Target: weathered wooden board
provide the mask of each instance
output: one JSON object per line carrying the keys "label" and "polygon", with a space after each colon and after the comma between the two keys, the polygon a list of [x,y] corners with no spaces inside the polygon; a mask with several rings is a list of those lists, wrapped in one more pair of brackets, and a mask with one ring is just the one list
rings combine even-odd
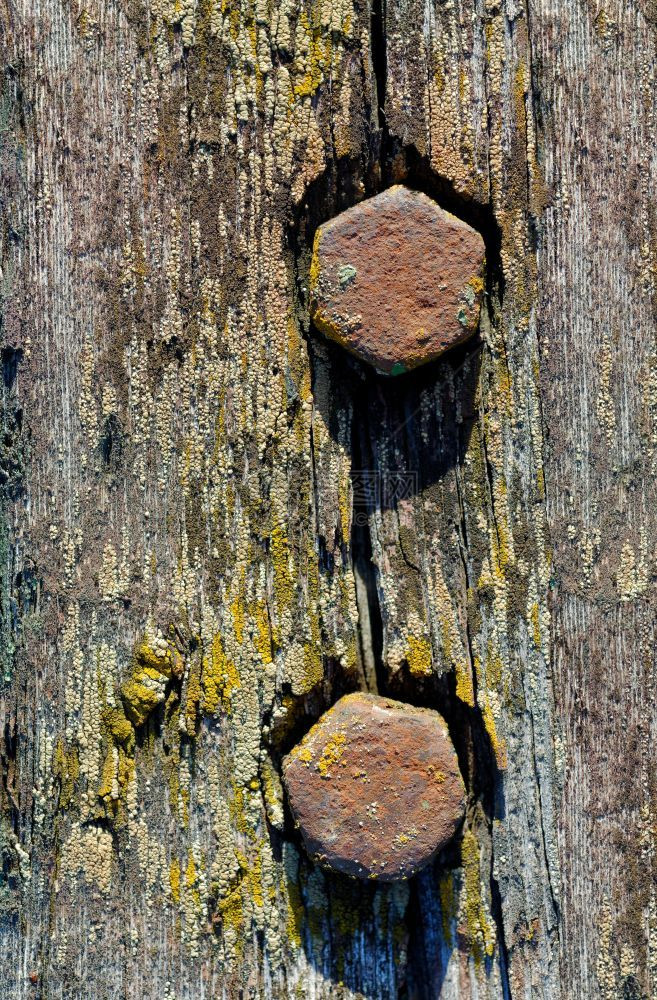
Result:
{"label": "weathered wooden board", "polygon": [[579,3],[567,6],[542,0],[530,5],[541,162],[550,201],[542,220],[538,257],[539,290],[537,320],[541,350],[541,397],[546,439],[546,479],[554,580],[552,619],[556,702],[567,770],[559,823],[563,891],[561,931],[564,981],[572,996],[657,996],[657,974],[654,848],[655,844],[655,415],[655,56],[657,9],[653,3]]}
{"label": "weathered wooden board", "polygon": [[[647,997],[655,994],[653,708],[654,434],[654,12],[647,3],[430,1],[274,0],[4,0],[1,25],[3,442],[2,451],[2,668],[0,749],[2,998],[398,997]],[[467,819],[455,845],[411,884],[357,884],[324,873],[306,860],[281,795],[279,757],[338,694],[366,686],[439,709],[448,720],[468,789]],[[308,315],[308,274],[314,229],[337,212],[399,180],[422,189],[481,230],[489,253],[486,307],[478,340],[407,380],[377,380],[311,331]]]}

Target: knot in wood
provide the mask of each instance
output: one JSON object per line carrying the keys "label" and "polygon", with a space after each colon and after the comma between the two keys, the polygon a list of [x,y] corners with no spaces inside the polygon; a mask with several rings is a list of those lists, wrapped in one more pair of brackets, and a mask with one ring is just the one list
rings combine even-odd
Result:
{"label": "knot in wood", "polygon": [[333,870],[361,878],[374,878],[388,882],[408,878],[428,864],[454,834],[462,818],[465,805],[465,792],[456,755],[443,718],[435,711],[415,707],[375,695],[356,693],[342,697],[315,725],[283,761],[283,775],[292,811],[310,857]]}
{"label": "knot in wood", "polygon": [[477,330],[484,287],[485,244],[479,232],[446,211],[424,194],[398,185],[349,209],[317,229],[310,276],[310,304],[312,320],[320,332],[384,374],[398,375],[439,357],[447,350],[467,340]]}

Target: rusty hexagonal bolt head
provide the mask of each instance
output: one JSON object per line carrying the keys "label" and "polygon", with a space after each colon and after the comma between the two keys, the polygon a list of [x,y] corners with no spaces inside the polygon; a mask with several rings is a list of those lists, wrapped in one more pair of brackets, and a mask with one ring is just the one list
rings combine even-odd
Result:
{"label": "rusty hexagonal bolt head", "polygon": [[358,693],[345,696],[326,712],[283,761],[283,776],[292,812],[310,856],[323,865],[351,876],[391,881],[408,878],[428,864],[454,834],[464,814],[465,792],[456,756],[443,718],[436,712],[415,707],[375,695]]}
{"label": "rusty hexagonal bolt head", "polygon": [[397,375],[430,361],[469,338],[477,329],[484,286],[485,245],[479,232],[444,210],[426,195],[398,185],[350,209],[317,229],[310,275],[310,302],[312,321],[321,332],[384,374]]}

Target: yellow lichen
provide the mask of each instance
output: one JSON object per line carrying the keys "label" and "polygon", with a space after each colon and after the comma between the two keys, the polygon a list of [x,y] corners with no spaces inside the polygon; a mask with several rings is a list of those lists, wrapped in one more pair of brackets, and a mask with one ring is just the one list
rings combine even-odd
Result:
{"label": "yellow lichen", "polygon": [[501,690],[504,671],[504,662],[498,646],[495,641],[490,641],[487,646],[486,669],[486,676],[480,678],[483,685],[485,679],[486,686],[497,691]]}
{"label": "yellow lichen", "polygon": [[309,97],[314,94],[322,82],[324,75],[324,67],[329,66],[331,61],[332,44],[330,34],[328,34],[323,38],[319,27],[311,24],[306,13],[302,12],[299,18],[299,27],[305,36],[305,43],[308,49],[308,54],[305,60],[305,71],[303,75],[294,86],[294,93],[298,98]]}
{"label": "yellow lichen", "polygon": [[260,852],[256,852],[254,856],[250,859],[240,852],[236,850],[236,855],[238,863],[244,877],[243,884],[248,893],[249,897],[256,906],[263,907],[264,903],[264,899],[262,889],[262,864]]}
{"label": "yellow lichen", "polygon": [[200,673],[200,665],[197,657],[193,657],[190,665],[189,676],[186,690],[185,711],[185,718],[187,725],[187,732],[192,735],[196,722],[197,709],[202,700],[203,696]]}
{"label": "yellow lichen", "polygon": [[243,604],[241,598],[237,597],[231,604],[231,612],[233,621],[233,625],[235,637],[239,645],[242,645],[244,637],[245,621],[245,617]]}
{"label": "yellow lichen", "polygon": [[237,886],[224,895],[217,903],[217,914],[225,925],[230,928],[238,935],[243,925],[243,904],[241,888]]}
{"label": "yellow lichen", "polygon": [[499,737],[497,731],[494,714],[490,702],[490,692],[489,697],[485,699],[482,708],[482,715],[486,731],[489,737],[495,756],[498,768],[503,771],[507,769],[507,756],[506,743],[504,739]]}
{"label": "yellow lichen", "polygon": [[135,726],[139,726],[143,724],[154,709],[164,701],[164,685],[160,683],[150,685],[132,677],[121,687],[121,693],[127,714]]}
{"label": "yellow lichen", "polygon": [[321,270],[319,258],[321,239],[321,229],[318,229],[314,238],[313,251],[309,274],[309,290],[311,295],[316,291],[318,287]]}
{"label": "yellow lichen", "polygon": [[541,648],[540,614],[539,602],[533,602],[530,611],[530,618],[532,629],[533,641],[537,649]]}
{"label": "yellow lichen", "polygon": [[456,661],[456,695],[461,701],[474,708],[475,702],[474,688],[471,670],[468,661],[460,659]]}
{"label": "yellow lichen", "polygon": [[183,671],[182,657],[176,648],[169,643],[163,644],[156,649],[145,640],[137,645],[135,652],[135,660],[137,664],[170,678],[173,675],[180,676]]}
{"label": "yellow lichen", "polygon": [[269,620],[267,607],[264,601],[262,602],[257,602],[253,611],[253,616],[255,625],[254,644],[255,648],[265,665],[271,663],[273,658],[272,651],[272,639],[270,633]]}
{"label": "yellow lichen", "polygon": [[126,717],[125,713],[121,707],[114,708],[106,707],[103,711],[101,717],[103,723],[106,729],[108,737],[114,742],[125,746],[130,749],[134,742],[134,727]]}
{"label": "yellow lichen", "polygon": [[172,898],[176,904],[180,902],[181,871],[180,864],[177,859],[173,859],[170,863],[169,870],[169,880]]}
{"label": "yellow lichen", "polygon": [[483,294],[484,288],[484,283],[483,279],[479,276],[472,276],[466,283],[472,290],[474,294],[475,298],[477,298]]}
{"label": "yellow lichen", "polygon": [[302,941],[302,934],[304,922],[304,911],[302,895],[298,885],[296,881],[290,879],[287,883],[287,915],[286,928],[289,941],[294,948],[300,948]]}
{"label": "yellow lichen", "polygon": [[408,644],[406,656],[410,671],[413,676],[429,676],[432,671],[432,654],[431,645],[428,639],[424,636],[409,635],[407,640]]}
{"label": "yellow lichen", "polygon": [[322,777],[326,778],[330,777],[330,773],[331,767],[339,762],[343,755],[346,743],[346,735],[342,732],[338,732],[331,735],[324,747],[321,756],[317,763],[317,769]]}
{"label": "yellow lichen", "polygon": [[476,965],[480,965],[485,955],[489,957],[493,954],[496,939],[494,923],[488,919],[482,895],[479,859],[479,848],[475,834],[471,829],[465,829],[461,849],[465,883],[465,898],[464,902],[467,933],[471,951]]}
{"label": "yellow lichen", "polygon": [[155,708],[165,700],[167,682],[174,676],[178,677],[182,675],[184,665],[180,653],[171,645],[161,640],[160,644],[156,649],[144,640],[136,647],[131,674],[121,687],[121,696],[127,717],[137,727],[142,725]]}
{"label": "yellow lichen", "polygon": [[289,567],[289,555],[288,540],[281,525],[275,524],[271,532],[271,551],[274,574],[274,588],[276,599],[276,604],[279,614],[283,613],[292,604],[294,593]]}
{"label": "yellow lichen", "polygon": [[304,645],[304,654],[303,661],[304,667],[303,690],[310,690],[318,684],[322,679],[324,675],[322,651],[318,642],[309,642]]}
{"label": "yellow lichen", "polygon": [[[105,759],[102,770],[100,785],[98,789],[98,797],[102,799],[110,799],[118,797],[118,782],[115,784],[117,773],[118,757],[118,753],[114,747],[110,747]],[[113,794],[116,789],[117,795]]]}
{"label": "yellow lichen", "polygon": [[213,639],[210,655],[203,657],[201,680],[202,695],[202,709],[205,714],[215,715],[220,705],[227,711],[231,709],[233,691],[241,687],[239,674],[233,662],[225,656],[222,637],[220,633],[216,633]]}
{"label": "yellow lichen", "polygon": [[292,750],[291,755],[297,759],[308,765],[312,762],[313,757],[310,748],[306,745],[302,744]]}

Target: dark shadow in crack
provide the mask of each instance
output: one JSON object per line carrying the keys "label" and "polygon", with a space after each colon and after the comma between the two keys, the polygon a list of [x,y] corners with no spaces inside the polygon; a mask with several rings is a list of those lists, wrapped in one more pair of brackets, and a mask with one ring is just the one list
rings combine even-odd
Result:
{"label": "dark shadow in crack", "polygon": [[[400,182],[425,193],[481,232],[487,247],[486,293],[481,327],[495,323],[493,304],[501,301],[504,285],[500,255],[500,234],[490,207],[466,201],[446,180],[435,177],[425,159],[413,148],[395,152],[395,176],[391,155],[382,155],[379,167],[366,174],[358,161],[339,161],[310,187],[289,235],[296,266],[299,312],[308,342],[314,405],[332,439],[349,456],[353,502],[351,537],[319,538],[320,564],[328,553],[341,551],[343,559],[351,561],[356,579],[361,635],[361,658],[370,657],[369,671],[365,663],[362,686],[399,700],[439,710],[448,724],[468,791],[468,804],[488,827],[504,813],[503,786],[480,709],[470,707],[457,698],[454,674],[419,678],[404,667],[391,676],[383,663],[383,625],[371,536],[373,518],[383,512],[396,511],[401,525],[413,507],[413,518],[422,517],[423,505],[439,503],[440,488],[463,467],[474,426],[481,420],[477,398],[486,344],[480,334],[431,363],[402,376],[383,377],[314,330],[308,315],[308,272],[316,227],[362,199]],[[272,835],[282,853],[293,849],[303,912],[299,930],[308,961],[323,978],[345,985],[370,1000],[391,997],[424,1000],[439,995],[455,945],[446,932],[451,916],[442,912],[440,876],[461,866],[461,844],[458,836],[432,864],[404,887],[359,883],[319,868],[308,861],[288,811],[284,836]],[[286,735],[278,754],[286,753],[322,712],[356,681],[329,670],[330,677],[302,711],[296,731]],[[396,912],[397,927],[391,937],[388,924]],[[501,925],[501,909],[498,899],[494,919]],[[499,960],[504,965],[504,947]]]}

